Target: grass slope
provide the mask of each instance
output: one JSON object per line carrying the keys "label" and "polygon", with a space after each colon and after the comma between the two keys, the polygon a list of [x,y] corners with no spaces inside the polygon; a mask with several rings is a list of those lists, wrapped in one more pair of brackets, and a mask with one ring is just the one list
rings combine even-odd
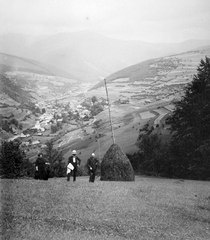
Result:
{"label": "grass slope", "polygon": [[31,99],[31,98],[30,94],[26,91],[21,88],[23,87],[18,84],[16,84],[12,81],[6,77],[4,75],[0,74],[0,93],[2,93],[6,94],[12,99],[17,102],[21,104],[25,104],[30,103]]}
{"label": "grass slope", "polygon": [[0,52],[0,72],[2,73],[8,71],[20,71],[40,74],[47,75],[59,76],[67,78],[79,80],[79,78],[74,76],[67,71],[58,68],[49,64],[48,64],[30,59],[12,55]]}
{"label": "grass slope", "polygon": [[[96,129],[96,133],[90,136],[88,136],[83,139],[82,140],[78,139],[68,144],[61,149],[63,154],[64,154],[65,162],[71,154],[71,150],[75,149],[81,153],[79,156],[84,164],[85,164],[88,158],[92,152],[95,152],[97,156],[101,159],[109,148],[113,143],[112,137],[111,135],[110,124],[107,111],[105,111],[97,115],[98,119],[102,118],[104,121],[101,128]],[[126,115],[121,115],[120,110],[117,112],[113,111],[113,124],[114,134],[116,142],[122,149],[126,153],[134,153],[139,149],[135,145],[137,139],[139,134],[139,129],[143,127],[143,125],[147,122],[143,120],[140,125],[140,118],[139,114],[135,113],[134,114],[130,113]],[[96,138],[99,132],[102,136],[97,140]]]}
{"label": "grass slope", "polygon": [[49,179],[48,181],[30,180],[22,179],[18,180],[0,179],[1,193],[1,239],[13,239],[17,240],[24,239],[57,240],[74,239],[78,240],[99,239],[113,240],[124,239],[210,239],[210,222],[209,218],[210,204],[210,187],[209,182],[176,180],[172,179],[162,179],[142,177],[136,177],[136,182],[101,182],[98,178],[94,184],[88,182],[88,177],[78,177],[76,182],[67,182],[65,178],[55,179]]}
{"label": "grass slope", "polygon": [[[130,105],[112,106],[112,120],[115,140],[116,142],[126,154],[133,154],[139,150],[135,144],[139,135],[139,130],[143,128],[146,123],[149,123],[150,127],[154,126],[154,121],[158,118],[162,123],[162,115],[160,118],[160,114],[155,111],[156,115],[151,112],[158,108],[160,112],[162,107],[169,103],[166,101],[159,101],[152,104],[150,104],[137,110]],[[82,139],[79,138],[69,142],[60,148],[64,156],[65,161],[66,163],[69,156],[70,156],[73,149],[77,150],[82,161],[82,164],[85,163],[92,152],[95,152],[97,157],[102,159],[104,155],[109,148],[113,143],[109,118],[108,109],[97,115],[97,119],[102,119],[102,123],[100,127],[96,129],[94,134],[86,136]],[[160,129],[156,129],[154,133],[162,134],[163,139],[165,140],[169,139],[169,131],[163,131],[161,126]],[[99,132],[102,136],[97,140],[96,138]],[[166,112],[169,110],[162,110],[162,111]],[[143,114],[144,118],[141,117]],[[163,122],[165,125],[165,120]]]}
{"label": "grass slope", "polygon": [[[152,77],[154,77],[157,73],[156,69],[154,69],[150,68],[150,65],[154,63],[154,61],[153,59],[149,59],[151,60],[144,61],[140,63],[133,65],[118,71],[110,75],[106,78],[107,83],[111,82],[116,79],[123,78],[129,78],[129,80],[127,81],[131,82],[135,81],[135,80],[140,78],[141,79]],[[88,90],[90,91],[104,85],[104,81],[101,81],[90,89]]]}

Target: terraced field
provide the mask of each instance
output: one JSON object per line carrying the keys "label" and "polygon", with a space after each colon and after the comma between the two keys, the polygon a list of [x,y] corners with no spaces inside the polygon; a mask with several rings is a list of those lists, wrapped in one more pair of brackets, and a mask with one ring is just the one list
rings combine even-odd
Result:
{"label": "terraced field", "polygon": [[[113,102],[119,99],[128,99],[131,101],[135,101],[142,105],[147,103],[147,101],[155,102],[156,101],[171,96],[176,97],[180,97],[183,93],[184,86],[192,81],[193,75],[197,73],[197,67],[202,59],[210,55],[210,51],[208,47],[201,50],[191,51],[181,54],[173,55],[152,60],[143,62],[124,69],[111,75],[107,77],[107,84],[110,98]],[[102,83],[97,85],[86,95],[89,95],[89,93],[100,96],[101,95],[105,96],[104,85],[103,81]]]}

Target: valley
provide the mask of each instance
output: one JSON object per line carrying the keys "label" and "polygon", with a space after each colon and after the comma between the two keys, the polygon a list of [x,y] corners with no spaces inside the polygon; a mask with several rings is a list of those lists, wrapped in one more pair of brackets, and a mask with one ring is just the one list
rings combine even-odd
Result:
{"label": "valley", "polygon": [[[83,164],[93,151],[101,159],[110,146],[113,142],[110,125],[106,93],[103,81],[96,84],[92,82],[81,83],[77,79],[37,72],[37,71],[30,72],[23,69],[10,69],[3,72],[3,77],[10,81],[13,87],[20,87],[21,91],[19,98],[12,92],[7,91],[3,80],[0,94],[1,128],[0,136],[1,140],[13,140],[17,139],[22,142],[21,146],[31,161],[34,161],[40,151],[44,151],[45,143],[51,139],[54,143],[54,147],[62,151],[65,163],[71,154],[71,150],[76,149]],[[210,55],[210,50],[208,47],[200,50],[195,50],[169,56],[149,60],[132,66],[110,75],[106,79],[110,103],[115,142],[119,145],[126,154],[132,154],[138,150],[135,144],[140,132],[147,123],[157,133],[166,137],[162,139],[169,139],[169,127],[165,121],[166,117],[174,110],[174,102],[183,96],[185,85],[191,82],[201,59]],[[25,101],[24,97],[31,100]]]}

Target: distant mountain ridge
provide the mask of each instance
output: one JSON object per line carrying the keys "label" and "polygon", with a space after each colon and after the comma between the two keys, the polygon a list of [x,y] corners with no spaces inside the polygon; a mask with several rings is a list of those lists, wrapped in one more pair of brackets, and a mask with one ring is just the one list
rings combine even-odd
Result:
{"label": "distant mountain ridge", "polygon": [[64,72],[74,76],[83,82],[88,81],[99,81],[112,73],[142,61],[154,58],[165,56],[171,54],[175,54],[179,53],[210,44],[210,40],[191,40],[179,43],[149,43],[141,41],[126,41],[109,38],[101,34],[83,31],[85,32],[60,33],[55,35],[34,37],[20,34],[11,34],[0,36],[0,51],[9,54],[32,59],[49,65],[64,71]]}
{"label": "distant mountain ridge", "polygon": [[3,73],[6,71],[20,71],[36,73],[56,76],[57,75],[63,77],[79,80],[79,79],[68,72],[51,65],[34,60],[23,57],[16,56],[9,54],[1,53],[0,51],[0,72]]}

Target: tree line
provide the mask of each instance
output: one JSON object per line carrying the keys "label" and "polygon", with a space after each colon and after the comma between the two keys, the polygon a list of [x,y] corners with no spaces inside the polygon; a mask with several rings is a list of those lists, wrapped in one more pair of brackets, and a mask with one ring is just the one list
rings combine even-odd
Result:
{"label": "tree line", "polygon": [[[13,141],[4,141],[1,143],[0,154],[0,177],[7,178],[8,178],[34,177],[35,168],[34,163],[31,162],[27,157],[25,153],[21,148],[21,142],[17,140]],[[63,161],[63,156],[61,152],[54,148],[52,139],[51,141],[46,142],[46,146],[43,152],[44,157],[46,162],[48,162],[50,166],[50,176],[48,177],[61,177],[65,176],[66,172],[66,167],[64,162]]]}

